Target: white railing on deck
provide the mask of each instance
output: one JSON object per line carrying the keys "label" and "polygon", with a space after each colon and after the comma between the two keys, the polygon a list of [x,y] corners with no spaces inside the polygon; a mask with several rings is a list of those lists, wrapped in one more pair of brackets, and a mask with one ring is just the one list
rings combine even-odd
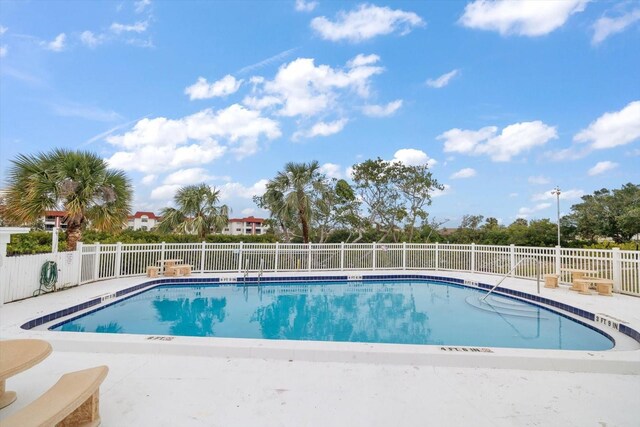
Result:
{"label": "white railing on deck", "polygon": [[[533,258],[540,262],[541,274],[561,274],[561,282],[570,283],[570,276],[562,269],[573,268],[597,270],[598,276],[614,280],[614,292],[640,296],[640,251],[556,248],[481,245],[427,244],[406,243],[306,244],[276,243],[272,244],[244,243],[201,243],[112,244],[79,244],[76,252],[9,257],[3,259],[4,264],[0,270],[0,295],[3,303],[27,297],[38,288],[41,265],[48,260],[56,261],[60,270],[58,286],[70,286],[114,278],[145,275],[147,266],[159,266],[161,260],[178,259],[192,266],[195,273],[228,273],[257,272],[262,268],[266,272],[350,271],[355,270],[443,270],[505,275],[522,259]],[[523,263],[516,267],[511,275],[520,278],[535,278],[535,269],[531,264]]]}
{"label": "white railing on deck", "polygon": [[[636,251],[532,247],[477,245],[395,243],[391,244],[370,243],[343,244],[311,244],[203,243],[149,244],[81,245],[82,259],[81,284],[103,279],[146,274],[146,267],[165,259],[182,259],[184,263],[191,264],[194,272],[216,273],[229,272],[259,271],[262,265],[265,272],[345,271],[356,270],[442,270],[472,272],[502,275],[507,274],[523,258],[533,258],[539,261],[542,274],[561,274],[562,282],[571,282],[568,273],[561,270],[571,268],[598,270],[598,276],[614,280],[614,288],[616,292],[640,296],[640,252]],[[520,278],[535,278],[536,272],[531,264],[522,263],[510,275]]]}

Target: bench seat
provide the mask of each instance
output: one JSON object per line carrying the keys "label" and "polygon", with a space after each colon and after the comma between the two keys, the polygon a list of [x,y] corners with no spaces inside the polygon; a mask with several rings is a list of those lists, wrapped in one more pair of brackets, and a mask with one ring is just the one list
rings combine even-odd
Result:
{"label": "bench seat", "polygon": [[584,277],[579,279],[574,279],[574,286],[579,288],[580,293],[587,294],[592,293],[588,291],[588,287],[594,284],[599,295],[612,296],[613,284],[613,280],[609,279],[601,278],[588,277]]}
{"label": "bench seat", "polygon": [[108,366],[101,366],[65,374],[60,379],[57,383],[36,400],[1,422],[2,427],[55,426],[65,427],[70,426],[90,426],[94,427],[100,425],[99,406],[99,388],[108,373]]}

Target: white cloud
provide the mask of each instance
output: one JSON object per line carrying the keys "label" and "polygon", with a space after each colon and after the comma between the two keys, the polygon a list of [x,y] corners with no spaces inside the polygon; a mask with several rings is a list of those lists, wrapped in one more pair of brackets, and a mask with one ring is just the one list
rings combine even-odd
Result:
{"label": "white cloud", "polygon": [[429,86],[435,88],[441,88],[447,85],[453,78],[459,74],[459,69],[455,69],[451,71],[442,75],[435,79],[428,79],[426,83]]}
{"label": "white cloud", "polygon": [[327,65],[314,65],[314,59],[308,58],[299,58],[280,67],[273,80],[262,82],[262,88],[255,89],[261,96],[249,101],[258,106],[264,96],[269,97],[269,105],[276,105],[275,97],[283,104],[276,114],[289,117],[298,116],[312,116],[329,110],[335,107],[341,94],[351,91],[364,98],[368,96],[371,77],[382,72],[384,68],[372,65],[380,59],[376,55],[365,57],[359,55],[350,61],[346,69],[333,68]]}
{"label": "white cloud", "polygon": [[305,131],[301,131],[295,132],[292,138],[295,141],[302,137],[311,138],[318,136],[329,136],[340,132],[345,126],[349,121],[346,119],[341,119],[331,122],[319,122],[313,125],[309,130]]}
{"label": "white cloud", "polygon": [[363,113],[368,116],[373,117],[387,117],[392,115],[402,106],[403,102],[402,100],[396,100],[391,102],[386,105],[365,105],[363,108]]}
{"label": "white cloud", "polygon": [[140,0],[134,2],[134,9],[136,13],[140,13],[144,12],[147,7],[151,5],[151,0]]}
{"label": "white cloud", "polygon": [[314,10],[317,6],[319,2],[316,1],[295,0],[295,10],[301,12],[310,12]]}
{"label": "white cloud", "polygon": [[180,119],[169,119],[161,117],[151,119],[145,118],[137,122],[133,129],[126,133],[107,137],[107,142],[122,150],[115,153],[108,160],[111,166],[126,170],[136,170],[149,173],[208,163],[222,156],[229,150],[242,157],[258,151],[258,143],[261,138],[274,139],[280,137],[281,133],[277,122],[261,116],[259,112],[235,104],[217,111],[207,109]]}
{"label": "white cloud", "polygon": [[640,101],[635,101],[630,103],[621,110],[616,112],[607,112],[590,124],[587,128],[582,130],[574,136],[573,141],[581,143],[589,143],[591,149],[605,149],[627,144],[632,142],[640,138]]}
{"label": "white cloud", "polygon": [[458,179],[469,178],[475,176],[476,176],[476,170],[472,168],[464,168],[460,170],[451,175],[450,179]]}
{"label": "white cloud", "polygon": [[168,200],[172,199],[175,194],[181,186],[179,185],[175,184],[173,185],[162,185],[156,188],[151,191],[150,198],[156,200]]}
{"label": "white cloud", "polygon": [[261,179],[248,188],[242,184],[235,182],[226,183],[219,187],[221,200],[228,200],[232,198],[236,198],[251,199],[255,196],[262,196],[266,190],[266,186],[269,181],[266,179]]}
{"label": "white cloud", "polygon": [[4,33],[8,31],[8,28],[0,25],[0,36],[4,34]]}
{"label": "white cloud", "polygon": [[362,54],[358,54],[357,56],[347,62],[347,68],[353,68],[367,65],[371,65],[377,63],[380,59],[379,55],[374,54],[366,55]]}
{"label": "white cloud", "polygon": [[436,189],[432,191],[431,197],[434,198],[444,196],[450,194],[451,190],[451,186],[447,184],[443,184],[443,188],[442,190]]}
{"label": "white cloud", "polygon": [[49,42],[44,42],[40,43],[45,47],[45,49],[57,52],[63,51],[65,47],[66,35],[65,33],[61,33],[57,36],[56,36],[54,40]]}
{"label": "white cloud", "polygon": [[123,24],[115,22],[111,24],[110,28],[112,32],[118,34],[131,32],[138,33],[142,33],[146,31],[148,27],[148,21],[139,21],[133,24]]}
{"label": "white cloud", "polygon": [[208,83],[206,79],[202,77],[198,78],[197,82],[185,89],[184,93],[190,96],[190,100],[203,99],[209,99],[209,98],[226,96],[235,93],[240,87],[243,80],[236,80],[232,75],[226,75],[221,79],[213,83]]}
{"label": "white cloud", "polygon": [[282,102],[278,97],[272,96],[266,96],[261,98],[257,97],[252,97],[248,96],[243,99],[242,103],[247,106],[253,109],[257,110],[261,110],[283,104]]}
{"label": "white cloud", "polygon": [[619,164],[614,162],[608,161],[602,161],[597,163],[593,167],[589,169],[588,174],[590,176],[595,176],[616,168],[620,165]]}
{"label": "white cloud", "polygon": [[555,0],[551,1],[523,0],[516,1],[506,0],[477,0],[472,3],[467,4],[459,22],[466,27],[499,32],[502,36],[512,34],[532,37],[545,35],[564,25],[572,14],[582,12],[590,0]]}
{"label": "white cloud", "polygon": [[246,208],[241,211],[242,215],[247,216],[254,216],[256,213],[256,209],[254,208]]}
{"label": "white cloud", "polygon": [[540,185],[547,184],[551,181],[546,177],[542,176],[529,176],[527,181],[531,184],[533,184]]}
{"label": "white cloud", "polygon": [[416,13],[399,10],[393,10],[389,8],[366,4],[360,4],[358,8],[350,12],[340,11],[334,22],[323,16],[314,18],[311,22],[311,27],[324,39],[334,41],[347,40],[353,42],[358,42],[382,35],[398,32],[402,35],[409,33],[415,27],[423,26],[424,22]]}
{"label": "white cloud", "polygon": [[456,152],[471,155],[487,155],[494,161],[499,162],[510,161],[514,157],[535,147],[545,145],[548,141],[558,138],[556,128],[539,121],[517,123],[507,126],[498,134],[498,128],[494,126],[486,127],[477,131],[456,129],[451,129],[438,136],[437,139],[445,141],[444,146],[444,152]]}
{"label": "white cloud", "polygon": [[631,25],[640,20],[640,9],[636,9],[621,16],[614,18],[602,17],[597,20],[593,26],[594,32],[592,40],[592,44],[599,44],[611,35],[622,32]]}
{"label": "white cloud", "polygon": [[158,176],[154,174],[150,174],[144,176],[141,181],[143,185],[149,185],[156,181],[157,177]]}
{"label": "white cloud", "polygon": [[163,183],[166,185],[180,185],[182,186],[196,184],[208,181],[212,179],[213,177],[209,175],[205,169],[201,168],[190,168],[179,170],[170,174],[164,179]]}
{"label": "white cloud", "polygon": [[[579,189],[573,189],[569,190],[561,190],[560,200],[572,200],[581,198],[585,194],[583,190]],[[540,193],[534,194],[531,199],[532,201],[536,201],[555,200],[557,196],[551,193],[555,190],[549,189],[548,191]]]}
{"label": "white cloud", "polygon": [[518,197],[519,194],[515,192],[511,193],[510,192],[508,196],[513,198]]}
{"label": "white cloud", "polygon": [[4,57],[6,56],[8,51],[8,47],[6,45],[2,45],[1,47],[0,45],[0,58]]}
{"label": "white cloud", "polygon": [[328,177],[331,178],[339,179],[343,178],[343,174],[341,168],[342,167],[338,164],[330,163],[326,163],[320,166],[320,172],[324,174]]}
{"label": "white cloud", "polygon": [[96,47],[103,42],[104,38],[104,37],[100,36],[96,36],[93,32],[89,31],[85,31],[80,34],[80,41],[85,45],[91,48],[95,48]]}
{"label": "white cloud", "polygon": [[551,207],[551,203],[540,203],[532,207],[521,207],[518,212],[517,217],[522,218],[527,218],[534,213],[548,208]]}
{"label": "white cloud", "polygon": [[437,162],[435,159],[431,159],[426,153],[420,150],[414,149],[401,149],[395,152],[394,157],[392,161],[396,161],[404,164],[408,166],[414,166],[427,165],[432,168]]}

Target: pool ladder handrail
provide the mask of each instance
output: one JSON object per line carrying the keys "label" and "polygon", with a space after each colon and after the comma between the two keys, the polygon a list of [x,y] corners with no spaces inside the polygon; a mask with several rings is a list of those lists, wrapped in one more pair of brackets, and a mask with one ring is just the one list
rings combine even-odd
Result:
{"label": "pool ladder handrail", "polygon": [[247,283],[246,279],[249,274],[249,268],[247,267],[244,272],[243,275],[243,283],[245,287]]}
{"label": "pool ladder handrail", "polygon": [[257,283],[259,287],[260,285],[260,278],[263,276],[264,272],[264,258],[261,258],[260,263],[260,267],[257,278]]}
{"label": "pool ladder handrail", "polygon": [[528,257],[520,260],[506,273],[496,285],[494,285],[484,297],[480,298],[481,301],[483,301],[510,275],[514,272],[519,265],[525,261],[535,261],[536,269],[537,293],[540,294],[540,261],[536,258]]}

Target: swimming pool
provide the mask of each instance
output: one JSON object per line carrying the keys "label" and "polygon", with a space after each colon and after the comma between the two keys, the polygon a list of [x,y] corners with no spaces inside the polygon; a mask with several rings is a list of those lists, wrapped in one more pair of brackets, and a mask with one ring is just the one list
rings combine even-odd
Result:
{"label": "swimming pool", "polygon": [[259,286],[225,285],[210,283],[160,285],[86,314],[55,325],[50,329],[60,331],[241,338],[437,345],[447,345],[576,350],[606,350],[613,347],[613,341],[604,334],[582,323],[542,307],[493,293],[483,302],[484,291],[459,285],[429,280],[405,281],[363,281],[308,283],[266,283]]}

